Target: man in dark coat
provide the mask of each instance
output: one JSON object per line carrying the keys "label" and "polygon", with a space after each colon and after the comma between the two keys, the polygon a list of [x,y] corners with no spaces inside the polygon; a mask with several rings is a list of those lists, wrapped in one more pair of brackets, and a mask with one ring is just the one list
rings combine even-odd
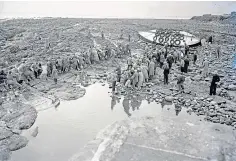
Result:
{"label": "man in dark coat", "polygon": [[210,87],[210,95],[216,95],[216,92],[217,82],[221,81],[220,80],[220,78],[216,72],[214,72],[213,75],[212,81]]}
{"label": "man in dark coat", "polygon": [[189,60],[187,56],[184,60],[184,72],[187,73],[188,72]]}

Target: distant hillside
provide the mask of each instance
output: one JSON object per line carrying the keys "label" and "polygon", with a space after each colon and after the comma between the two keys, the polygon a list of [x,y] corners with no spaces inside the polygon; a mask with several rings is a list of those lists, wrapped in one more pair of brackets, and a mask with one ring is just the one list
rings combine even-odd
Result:
{"label": "distant hillside", "polygon": [[204,22],[216,22],[227,23],[236,24],[236,12],[231,12],[231,14],[217,15],[206,14],[202,16],[195,16],[190,19],[193,20]]}

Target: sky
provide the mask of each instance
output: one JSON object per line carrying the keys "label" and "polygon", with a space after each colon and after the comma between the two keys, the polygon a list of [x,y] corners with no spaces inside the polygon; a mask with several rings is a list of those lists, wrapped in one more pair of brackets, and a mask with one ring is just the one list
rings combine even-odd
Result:
{"label": "sky", "polygon": [[201,2],[193,1],[0,1],[0,18],[17,18],[22,17],[26,18],[33,17],[62,17],[95,18],[143,18],[166,19],[186,18],[190,18],[193,16],[200,16],[204,14],[220,14],[229,13],[236,10],[236,1],[213,1],[199,1]]}

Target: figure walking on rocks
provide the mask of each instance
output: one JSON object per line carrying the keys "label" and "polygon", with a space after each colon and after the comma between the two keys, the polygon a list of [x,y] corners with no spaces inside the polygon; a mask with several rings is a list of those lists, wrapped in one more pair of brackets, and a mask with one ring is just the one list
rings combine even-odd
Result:
{"label": "figure walking on rocks", "polygon": [[197,52],[195,51],[193,55],[193,64],[196,65],[197,57]]}
{"label": "figure walking on rocks", "polygon": [[189,60],[187,56],[186,57],[184,60],[184,72],[187,73],[188,72]]}
{"label": "figure walking on rocks", "polygon": [[149,65],[149,79],[151,80],[153,77],[155,73],[155,66],[154,59],[152,59]]}
{"label": "figure walking on rocks", "polygon": [[218,72],[214,72],[213,75],[213,76],[210,87],[210,95],[216,95],[216,91],[217,85],[220,80],[220,78],[217,73]]}
{"label": "figure walking on rocks", "polygon": [[163,70],[164,78],[164,84],[168,84],[168,81],[169,69],[168,63],[165,61],[163,66],[164,72]]}
{"label": "figure walking on rocks", "polygon": [[52,75],[53,79],[55,84],[57,84],[58,74],[58,72],[55,66],[53,66]]}
{"label": "figure walking on rocks", "polygon": [[183,86],[185,79],[185,77],[181,74],[177,79],[177,83],[178,89],[182,94],[184,91],[184,86]]}

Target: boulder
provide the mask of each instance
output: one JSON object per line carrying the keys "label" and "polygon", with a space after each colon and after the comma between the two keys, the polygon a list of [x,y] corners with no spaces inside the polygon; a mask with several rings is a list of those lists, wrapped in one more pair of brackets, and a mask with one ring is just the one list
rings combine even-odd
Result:
{"label": "boulder", "polygon": [[194,81],[200,81],[201,79],[201,75],[197,75],[192,78]]}
{"label": "boulder", "polygon": [[4,127],[0,126],[0,140],[6,139],[7,138],[13,135],[12,131],[6,127]]}
{"label": "boulder", "polygon": [[236,91],[236,85],[232,84],[231,83],[228,87],[228,90],[235,91]]}
{"label": "boulder", "polygon": [[8,145],[10,150],[13,151],[20,149],[24,147],[28,144],[28,141],[26,137],[18,135],[14,135],[10,137],[9,140],[9,145]]}
{"label": "boulder", "polygon": [[10,151],[8,147],[7,149],[7,145],[3,145],[5,144],[1,145],[2,144],[1,141],[0,142],[0,161],[8,161],[10,159],[11,151]]}
{"label": "boulder", "polygon": [[166,96],[165,99],[167,102],[172,102],[174,99],[174,97],[172,96]]}

